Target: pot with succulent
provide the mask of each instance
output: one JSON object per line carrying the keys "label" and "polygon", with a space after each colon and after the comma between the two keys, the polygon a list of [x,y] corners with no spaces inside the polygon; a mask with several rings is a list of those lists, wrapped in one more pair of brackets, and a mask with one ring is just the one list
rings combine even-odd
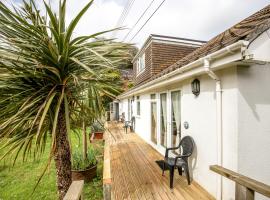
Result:
{"label": "pot with succulent", "polygon": [[102,140],[103,138],[104,133],[105,129],[104,127],[104,123],[100,122],[94,122],[92,126],[91,125],[91,129],[92,133],[90,133],[90,140],[91,144],[94,140],[98,139],[96,140]]}
{"label": "pot with succulent", "polygon": [[78,180],[83,180],[86,182],[88,182],[92,180],[97,174],[97,163],[96,154],[97,154],[94,148],[90,146],[87,151],[86,157],[84,159],[83,153],[79,148],[73,149],[72,160],[72,179],[73,181]]}

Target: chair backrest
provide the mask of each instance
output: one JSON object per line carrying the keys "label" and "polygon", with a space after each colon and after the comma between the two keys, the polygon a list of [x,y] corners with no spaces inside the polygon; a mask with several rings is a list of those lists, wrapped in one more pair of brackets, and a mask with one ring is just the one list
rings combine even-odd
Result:
{"label": "chair backrest", "polygon": [[183,155],[187,155],[190,156],[193,152],[195,144],[193,138],[190,136],[185,136],[185,138],[184,136],[180,142],[180,147],[182,150],[181,154]]}

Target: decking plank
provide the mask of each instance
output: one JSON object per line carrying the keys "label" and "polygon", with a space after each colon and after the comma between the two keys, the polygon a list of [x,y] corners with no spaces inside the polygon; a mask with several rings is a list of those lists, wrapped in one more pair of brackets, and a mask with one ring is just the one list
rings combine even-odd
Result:
{"label": "decking plank", "polygon": [[152,147],[135,134],[131,133],[126,134],[122,124],[114,123],[109,123],[108,127],[113,137],[109,137],[111,163],[112,187],[112,197],[116,200],[128,199],[133,200],[139,199],[146,200],[158,199],[163,200],[195,200],[199,199],[204,200],[214,199],[211,195],[206,192],[203,188],[194,181],[189,186],[184,176],[180,176],[175,171],[174,189],[169,189],[169,176],[167,171],[163,177],[161,174],[161,170],[155,162],[157,160],[163,159],[163,156]]}

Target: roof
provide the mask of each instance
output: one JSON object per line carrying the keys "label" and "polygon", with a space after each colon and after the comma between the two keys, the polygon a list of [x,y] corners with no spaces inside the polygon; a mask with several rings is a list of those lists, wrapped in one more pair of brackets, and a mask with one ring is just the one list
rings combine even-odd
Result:
{"label": "roof", "polygon": [[172,44],[179,45],[183,45],[199,47],[206,43],[206,41],[192,39],[186,38],[175,37],[171,36],[159,35],[155,34],[151,34],[144,43],[140,50],[138,52],[134,57],[132,61],[133,62],[141,53],[145,51],[145,50],[151,42],[167,43]]}
{"label": "roof", "polygon": [[232,44],[240,40],[244,40],[252,42],[255,39],[263,32],[270,28],[270,5],[266,6],[266,7],[247,18],[228,29],[210,40],[205,44],[200,47],[194,51],[178,61],[174,64],[155,75],[143,82],[135,86],[128,91],[130,91],[144,84],[160,77],[186,65],[208,55]]}

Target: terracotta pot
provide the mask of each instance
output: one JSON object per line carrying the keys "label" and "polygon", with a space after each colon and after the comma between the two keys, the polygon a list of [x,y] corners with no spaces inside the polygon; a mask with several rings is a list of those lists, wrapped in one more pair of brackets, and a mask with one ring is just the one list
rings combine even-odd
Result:
{"label": "terracotta pot", "polygon": [[101,132],[94,132],[94,139],[103,139],[103,134],[105,133]]}
{"label": "terracotta pot", "polygon": [[102,140],[103,138],[103,134],[105,133],[101,132],[94,132],[94,133],[89,135],[90,137],[90,143],[94,142],[94,140]]}
{"label": "terracotta pot", "polygon": [[85,182],[89,182],[93,180],[94,176],[95,178],[97,174],[97,164],[84,170],[71,170],[72,174],[72,181],[80,180],[84,180]]}

